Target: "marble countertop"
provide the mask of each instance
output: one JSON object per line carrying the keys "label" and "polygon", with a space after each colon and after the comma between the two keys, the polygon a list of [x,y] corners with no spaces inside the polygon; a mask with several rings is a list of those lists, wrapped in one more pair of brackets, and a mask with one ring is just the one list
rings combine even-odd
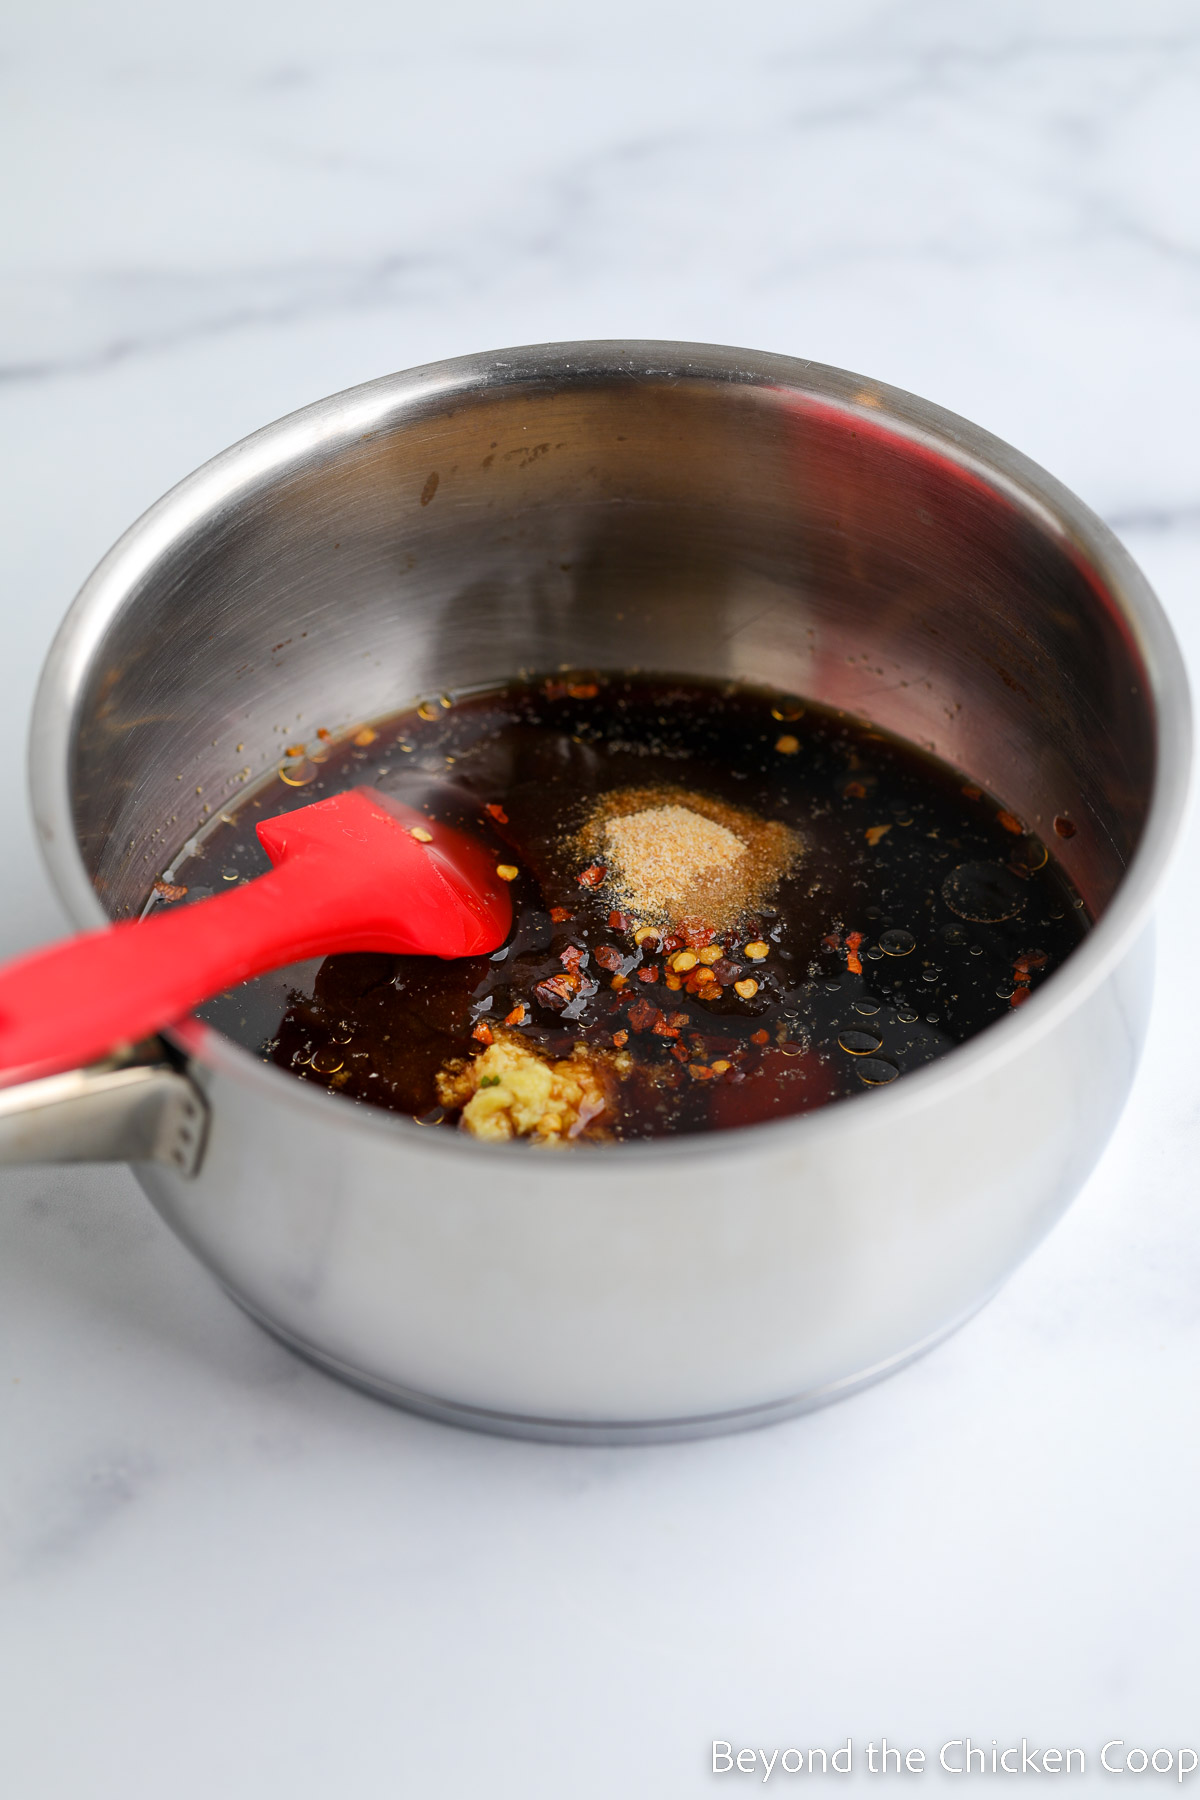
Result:
{"label": "marble countertop", "polygon": [[[564,1449],[478,1438],[389,1411],[301,1365],[240,1314],[157,1220],[124,1170],[7,1171],[0,1182],[0,1638],[4,1671],[0,1787],[15,1800],[248,1800],[422,1794],[682,1800],[715,1789],[710,1746],[832,1746],[880,1739],[933,1752],[948,1738],[1084,1746],[1094,1786],[1103,1742],[1197,1748],[1200,1272],[1196,921],[1200,847],[1193,829],[1161,901],[1162,962],[1144,1067],[1108,1152],[1066,1219],[974,1324],[886,1385],[817,1415],[745,1437],[657,1449]],[[1200,20],[1189,0],[757,5],[513,1],[505,8],[216,2],[203,8],[45,0],[8,11],[0,76],[0,438],[6,523],[0,550],[0,686],[13,780],[0,790],[5,863],[0,951],[36,944],[65,923],[36,857],[17,771],[36,672],[71,595],[109,542],[166,487],[231,440],[310,399],[394,368],[495,345],[577,337],[654,336],[753,345],[857,368],[963,412],[1046,464],[1116,527],[1158,588],[1194,668],[1200,663],[1200,208]]]}

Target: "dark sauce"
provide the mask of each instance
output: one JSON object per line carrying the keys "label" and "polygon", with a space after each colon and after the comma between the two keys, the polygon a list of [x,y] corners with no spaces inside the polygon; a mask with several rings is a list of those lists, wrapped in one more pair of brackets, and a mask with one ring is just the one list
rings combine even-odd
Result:
{"label": "dark sauce", "polygon": [[[380,955],[339,956],[246,984],[199,1009],[212,1025],[302,1079],[433,1124],[456,1125],[438,1105],[435,1077],[448,1060],[478,1054],[489,1032],[524,1005],[520,1036],[559,1059],[580,1043],[608,1049],[620,1032],[633,1067],[619,1085],[617,1116],[603,1121],[608,1137],[635,1139],[773,1120],[884,1084],[935,1059],[1020,1005],[1078,944],[1089,925],[1081,902],[1047,848],[1012,814],[960,774],[909,744],[815,705],[757,689],[619,676],[561,676],[422,706],[378,725],[370,743],[346,741],[277,780],[208,834],[198,853],[172,872],[193,899],[266,870],[254,822],[363,782],[442,812],[441,783],[453,783],[459,804],[498,807],[496,857],[518,865],[511,939],[495,956],[452,961]],[[581,861],[569,842],[598,796],[614,789],[669,783],[792,825],[804,840],[804,855],[758,912],[722,938],[717,980],[699,992],[665,986],[669,956],[653,941],[639,948],[605,888],[580,886]],[[567,968],[580,978],[565,994],[546,986]],[[766,959],[747,959],[745,945],[766,943]],[[749,976],[759,985],[748,1000],[735,987]]]}

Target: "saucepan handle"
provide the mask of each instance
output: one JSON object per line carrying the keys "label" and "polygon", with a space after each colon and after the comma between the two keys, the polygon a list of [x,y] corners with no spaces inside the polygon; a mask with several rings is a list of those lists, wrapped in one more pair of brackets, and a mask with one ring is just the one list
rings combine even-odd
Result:
{"label": "saucepan handle", "polygon": [[120,1161],[160,1163],[184,1177],[196,1174],[204,1151],[209,1107],[198,1086],[174,1063],[164,1043],[154,1039],[92,1065],[0,1089],[0,1165],[53,1164]]}

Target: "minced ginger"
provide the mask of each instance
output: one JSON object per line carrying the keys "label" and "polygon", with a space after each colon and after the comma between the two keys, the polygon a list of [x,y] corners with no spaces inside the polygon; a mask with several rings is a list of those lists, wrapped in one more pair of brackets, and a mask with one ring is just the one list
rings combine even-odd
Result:
{"label": "minced ginger", "polygon": [[477,1138],[491,1142],[526,1136],[544,1144],[605,1135],[606,1114],[611,1117],[615,1079],[627,1073],[633,1062],[627,1053],[600,1051],[578,1043],[569,1058],[555,1063],[514,1033],[501,1030],[483,1053],[471,1060],[453,1059],[437,1076],[438,1100],[448,1111],[461,1108],[461,1127]]}

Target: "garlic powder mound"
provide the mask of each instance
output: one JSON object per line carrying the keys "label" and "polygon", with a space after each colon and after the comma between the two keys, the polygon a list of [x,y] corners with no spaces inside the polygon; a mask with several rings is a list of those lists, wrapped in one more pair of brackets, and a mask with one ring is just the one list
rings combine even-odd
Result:
{"label": "garlic powder mound", "polygon": [[725,871],[746,855],[747,844],[726,827],[684,806],[678,804],[649,808],[617,818],[608,824],[603,845],[626,890],[639,896],[639,912],[666,913],[683,901],[699,880]]}
{"label": "garlic powder mound", "polygon": [[761,904],[803,853],[801,836],[781,821],[765,820],[747,810],[690,790],[662,786],[612,791],[600,798],[573,844],[575,854],[604,865],[606,888],[619,906],[649,924],[667,928],[700,923],[719,930],[734,926],[739,918]]}

